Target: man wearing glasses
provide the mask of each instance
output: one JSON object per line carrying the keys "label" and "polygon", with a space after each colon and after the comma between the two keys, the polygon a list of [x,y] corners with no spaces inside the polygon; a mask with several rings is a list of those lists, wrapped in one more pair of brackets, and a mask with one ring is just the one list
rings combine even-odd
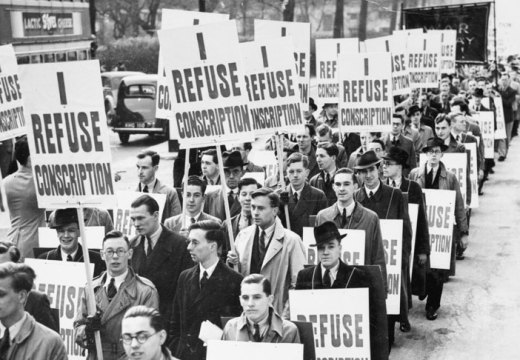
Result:
{"label": "man wearing glasses", "polygon": [[159,299],[157,291],[152,282],[145,278],[138,276],[128,265],[133,253],[128,238],[118,231],[110,231],[103,240],[102,257],[106,264],[108,270],[93,280],[93,284],[98,312],[95,316],[88,316],[86,294],[83,294],[80,308],[74,324],[76,343],[89,351],[89,358],[95,357],[94,331],[100,331],[104,360],[120,359],[125,353],[121,340],[121,324],[125,311],[135,305],[145,305],[157,309],[159,305]]}
{"label": "man wearing glasses", "polygon": [[[409,169],[413,169],[417,166],[415,150],[413,141],[409,138],[403,135],[402,133],[405,125],[403,116],[399,114],[393,114],[391,122],[392,126],[391,132],[385,135],[382,139],[384,142],[387,149],[393,146],[396,146],[404,150],[408,153],[409,157],[407,163]],[[405,171],[405,176],[408,176],[409,170]]]}

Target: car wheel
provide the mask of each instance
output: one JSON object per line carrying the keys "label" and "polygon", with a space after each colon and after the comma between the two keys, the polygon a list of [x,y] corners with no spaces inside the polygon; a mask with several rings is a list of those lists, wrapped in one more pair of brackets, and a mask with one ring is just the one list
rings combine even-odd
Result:
{"label": "car wheel", "polygon": [[118,133],[119,137],[120,140],[122,144],[126,144],[128,143],[130,134],[124,133]]}

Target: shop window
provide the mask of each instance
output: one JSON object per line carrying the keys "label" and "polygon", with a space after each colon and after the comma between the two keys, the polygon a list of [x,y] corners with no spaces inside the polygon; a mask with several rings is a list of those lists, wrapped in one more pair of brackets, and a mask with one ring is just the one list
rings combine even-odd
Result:
{"label": "shop window", "polygon": [[30,57],[27,55],[23,55],[21,56],[17,56],[17,63],[20,64],[29,64],[30,62]]}
{"label": "shop window", "polygon": [[75,51],[71,51],[67,53],[68,62],[69,61],[76,61],[77,59],[77,52]]}
{"label": "shop window", "polygon": [[67,58],[66,53],[62,52],[63,53],[56,53],[56,61],[59,62],[63,62],[67,61]]}
{"label": "shop window", "polygon": [[53,53],[47,53],[49,54],[44,54],[44,62],[47,63],[55,62],[55,54]]}
{"label": "shop window", "polygon": [[43,62],[43,58],[41,54],[36,54],[38,55],[31,55],[31,61],[30,61],[32,64],[37,63],[41,63]]}

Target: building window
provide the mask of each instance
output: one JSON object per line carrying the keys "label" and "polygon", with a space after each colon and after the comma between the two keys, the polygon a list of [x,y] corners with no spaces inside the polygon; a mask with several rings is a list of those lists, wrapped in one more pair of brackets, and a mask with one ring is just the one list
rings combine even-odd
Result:
{"label": "building window", "polygon": [[86,60],[88,59],[87,50],[82,50],[78,51],[78,60]]}
{"label": "building window", "polygon": [[31,61],[30,61],[32,64],[37,63],[42,63],[43,61],[42,55],[40,54],[36,54],[38,55],[31,55]]}
{"label": "building window", "polygon": [[56,61],[59,62],[63,62],[67,61],[67,57],[65,52],[61,52],[63,53],[56,53]]}
{"label": "building window", "polygon": [[47,53],[49,54],[44,54],[44,62],[46,63],[55,62],[55,54],[53,53]]}
{"label": "building window", "polygon": [[77,59],[77,52],[75,51],[69,51],[67,54],[68,61],[76,61]]}
{"label": "building window", "polygon": [[21,56],[17,56],[17,63],[20,64],[29,64],[30,62],[30,57],[27,55],[23,55]]}

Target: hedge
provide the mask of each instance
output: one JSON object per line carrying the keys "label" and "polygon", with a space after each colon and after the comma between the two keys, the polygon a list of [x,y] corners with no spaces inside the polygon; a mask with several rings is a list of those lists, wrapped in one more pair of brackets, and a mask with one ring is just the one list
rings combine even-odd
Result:
{"label": "hedge", "polygon": [[108,45],[99,47],[96,53],[96,56],[107,71],[112,70],[117,64],[121,62],[126,66],[126,70],[131,71],[141,71],[145,73],[153,74],[157,74],[159,43],[157,37],[147,37],[126,38],[117,40]]}

